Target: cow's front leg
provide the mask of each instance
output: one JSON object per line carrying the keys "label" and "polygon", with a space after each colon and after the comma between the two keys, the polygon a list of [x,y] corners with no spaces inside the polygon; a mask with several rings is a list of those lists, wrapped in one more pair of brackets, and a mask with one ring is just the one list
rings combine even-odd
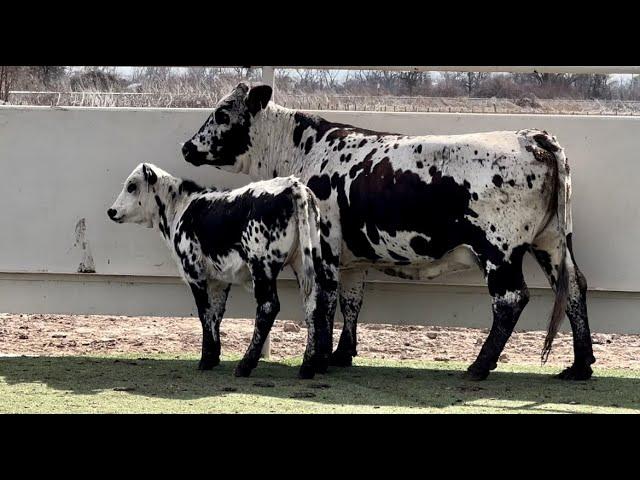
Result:
{"label": "cow's front leg", "polygon": [[253,336],[250,344],[243,358],[238,364],[235,370],[235,375],[239,377],[245,377],[249,376],[252,370],[257,366],[264,343],[269,333],[280,308],[275,279],[267,278],[263,276],[254,276],[254,292],[257,303],[256,317]]}
{"label": "cow's front leg", "polygon": [[224,314],[230,285],[212,281],[202,281],[189,284],[191,288],[196,304],[203,331],[202,336],[202,348],[201,359],[198,366],[199,370],[209,370],[218,365],[220,361],[220,355],[221,349],[219,331],[220,323]]}
{"label": "cow's front leg", "polygon": [[339,296],[340,306],[344,321],[343,327],[338,346],[336,350],[331,356],[330,364],[334,366],[340,366],[342,367],[351,366],[353,357],[357,355],[357,321],[362,304],[364,293],[364,283],[367,271],[365,270],[349,270],[341,272],[339,292]]}

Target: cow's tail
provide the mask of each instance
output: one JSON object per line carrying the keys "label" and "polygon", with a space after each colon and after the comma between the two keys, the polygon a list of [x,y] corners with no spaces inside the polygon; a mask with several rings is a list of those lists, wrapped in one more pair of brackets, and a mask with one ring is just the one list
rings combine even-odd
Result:
{"label": "cow's tail", "polygon": [[299,247],[301,259],[302,267],[298,280],[305,297],[310,295],[315,284],[316,277],[315,273],[314,258],[320,255],[320,232],[319,228],[320,214],[314,194],[301,182],[294,178],[292,184],[293,194],[295,201],[297,217]]}
{"label": "cow's tail", "polygon": [[540,147],[553,153],[557,161],[557,208],[556,213],[558,218],[559,234],[561,245],[561,258],[558,270],[558,277],[556,283],[555,299],[541,356],[544,364],[547,360],[551,350],[553,341],[564,318],[568,299],[569,279],[569,269],[567,263],[571,260],[567,252],[567,236],[572,230],[571,207],[570,201],[571,193],[571,181],[567,159],[562,147],[555,138],[545,133],[534,137]]}

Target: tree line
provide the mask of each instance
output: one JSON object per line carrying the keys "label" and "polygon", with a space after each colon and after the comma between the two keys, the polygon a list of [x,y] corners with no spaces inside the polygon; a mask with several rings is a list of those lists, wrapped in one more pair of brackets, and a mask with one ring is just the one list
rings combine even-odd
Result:
{"label": "tree line", "polygon": [[[481,72],[426,72],[350,71],[343,73],[335,70],[311,69],[276,70],[276,84],[279,91],[294,95],[310,94],[380,96],[408,96],[506,98],[535,97],[545,99],[595,99],[640,100],[640,75],[626,82],[614,81],[611,75],[595,74],[505,73],[501,74]],[[11,90],[56,91],[168,92],[177,93],[210,92],[214,94],[224,94],[231,84],[240,80],[259,81],[261,73],[259,68],[229,68],[195,67],[180,69],[169,67],[136,67],[129,78],[122,76],[115,67],[17,66],[0,66],[0,100],[7,102]]]}

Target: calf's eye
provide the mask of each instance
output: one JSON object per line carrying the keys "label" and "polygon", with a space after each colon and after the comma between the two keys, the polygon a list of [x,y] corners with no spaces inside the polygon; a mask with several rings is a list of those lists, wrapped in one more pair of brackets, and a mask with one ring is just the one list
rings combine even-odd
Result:
{"label": "calf's eye", "polygon": [[128,188],[127,186],[127,191],[130,193],[132,193],[136,191],[136,185],[134,184],[129,184]]}

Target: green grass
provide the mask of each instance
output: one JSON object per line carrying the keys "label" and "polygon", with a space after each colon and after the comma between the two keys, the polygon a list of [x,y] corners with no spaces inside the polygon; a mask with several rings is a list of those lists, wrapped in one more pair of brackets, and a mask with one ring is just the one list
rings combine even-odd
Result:
{"label": "green grass", "polygon": [[516,413],[558,412],[579,413],[640,413],[640,371],[597,370],[593,379],[585,382],[565,382],[551,377],[560,369],[501,365],[485,382],[471,382],[460,377],[466,365],[454,363],[358,359],[351,369],[331,369],[329,374],[316,376],[315,380],[298,380],[296,376],[299,359],[277,362],[261,362],[250,378],[235,378],[232,374],[237,359],[226,359],[212,371],[197,371],[195,356],[164,356],[140,359],[135,356],[89,357],[0,357],[0,412],[24,413],[55,412],[153,413],[157,412],[282,413]]}

